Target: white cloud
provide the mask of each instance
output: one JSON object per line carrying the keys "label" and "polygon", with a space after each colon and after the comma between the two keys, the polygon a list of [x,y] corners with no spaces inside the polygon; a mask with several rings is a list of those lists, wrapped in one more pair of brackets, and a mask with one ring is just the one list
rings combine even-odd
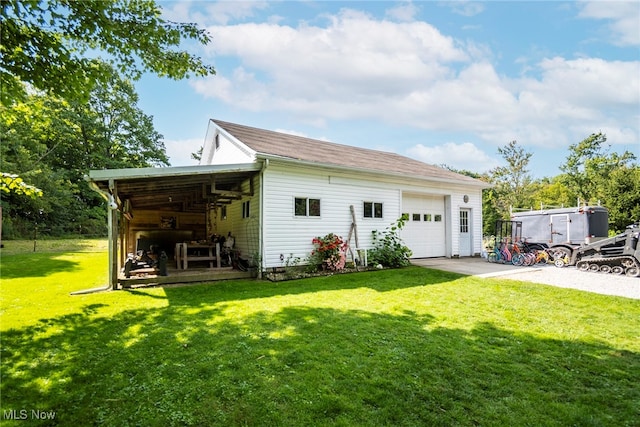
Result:
{"label": "white cloud", "polygon": [[499,163],[496,159],[488,155],[473,144],[468,142],[459,144],[450,142],[442,145],[434,146],[426,146],[422,144],[418,144],[412,147],[407,150],[407,155],[417,160],[436,165],[445,165],[458,170],[466,170],[479,173],[487,171],[499,165]]}
{"label": "white cloud", "polygon": [[445,6],[451,8],[454,13],[458,14],[463,16],[470,17],[477,15],[483,12],[485,7],[483,3],[478,1],[457,0],[459,1],[453,1],[441,2],[440,4]]}
{"label": "white cloud", "polygon": [[394,22],[375,19],[363,12],[343,9],[339,14],[328,16],[327,27],[304,24],[294,27],[272,23],[252,23],[209,27],[215,41],[209,51],[217,59],[233,58],[235,66],[230,70],[217,67],[219,74],[208,79],[192,80],[193,88],[207,97],[219,99],[231,106],[251,111],[288,112],[308,123],[322,123],[326,120],[370,119],[427,130],[455,130],[477,135],[497,148],[515,139],[525,146],[566,146],[596,132],[604,125],[628,141],[638,141],[640,130],[628,123],[637,123],[637,108],[640,103],[640,61],[608,61],[596,58],[567,59],[560,57],[547,58],[536,64],[527,64],[528,73],[520,77],[509,77],[498,73],[492,62],[493,56],[489,48],[473,41],[460,41],[444,35],[427,22]]}
{"label": "white cloud", "polygon": [[169,157],[171,166],[190,166],[199,165],[198,161],[191,158],[191,154],[197,152],[204,143],[203,138],[192,138],[194,139],[174,140],[164,140],[167,156]]}
{"label": "white cloud", "polygon": [[386,11],[386,16],[393,20],[407,22],[413,21],[419,9],[416,5],[409,1],[410,2],[405,2],[398,6],[391,8]]}
{"label": "white cloud", "polygon": [[193,7],[194,2],[190,1],[181,0],[171,4],[163,4],[163,16],[167,19],[177,22],[194,22],[201,26],[207,26],[213,24],[227,25],[230,21],[246,19],[254,16],[254,11],[268,8],[268,2],[264,1],[220,1],[207,3],[203,12],[196,11]]}
{"label": "white cloud", "polygon": [[637,1],[603,1],[600,0],[578,3],[582,6],[578,17],[609,21],[608,28],[611,34],[610,36],[613,43],[622,46],[635,46],[640,45],[640,3]]}

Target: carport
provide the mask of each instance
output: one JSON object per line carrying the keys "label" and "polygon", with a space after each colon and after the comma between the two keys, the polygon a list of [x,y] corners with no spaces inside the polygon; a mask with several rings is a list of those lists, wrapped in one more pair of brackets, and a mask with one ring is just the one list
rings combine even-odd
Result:
{"label": "carport", "polygon": [[[207,263],[205,268],[195,263],[189,271],[183,271],[175,261],[178,255],[175,250],[177,244],[187,242],[192,245],[212,245],[211,236],[216,234],[216,209],[253,194],[254,177],[262,170],[260,163],[216,165],[182,167],[93,170],[86,179],[108,202],[109,282],[112,289],[117,289],[119,284],[128,283],[128,279],[122,276],[121,271],[128,254],[135,254],[141,250],[148,251],[152,246],[156,250],[165,252],[169,259],[168,265],[177,267],[167,276],[130,278],[140,283],[151,281],[169,283],[209,280],[230,277],[230,269],[211,268],[212,263]],[[202,256],[193,259],[206,258]]]}

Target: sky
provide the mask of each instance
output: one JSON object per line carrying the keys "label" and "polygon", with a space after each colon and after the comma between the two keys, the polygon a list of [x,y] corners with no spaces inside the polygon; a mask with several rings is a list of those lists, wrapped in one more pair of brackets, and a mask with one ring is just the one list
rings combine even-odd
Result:
{"label": "sky", "polygon": [[176,81],[147,74],[135,84],[140,98],[139,107],[154,118],[155,129],[163,135],[172,166],[196,165],[191,156],[203,143],[210,118],[338,143],[398,153],[431,164],[482,173],[507,163],[497,150],[514,141],[531,156],[528,169],[533,178],[558,176],[571,146],[600,131],[607,136],[606,149],[615,152],[631,151],[640,159],[640,2],[586,1],[305,1],[160,1],[165,19],[180,22],[194,22],[209,31],[213,41],[207,46],[188,44],[182,46],[216,68],[216,75]]}

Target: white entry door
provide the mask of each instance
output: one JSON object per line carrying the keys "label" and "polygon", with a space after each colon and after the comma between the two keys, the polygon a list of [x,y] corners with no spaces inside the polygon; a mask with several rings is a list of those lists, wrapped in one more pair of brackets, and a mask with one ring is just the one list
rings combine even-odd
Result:
{"label": "white entry door", "polygon": [[471,223],[471,218],[470,209],[460,209],[459,216],[459,256],[472,256]]}

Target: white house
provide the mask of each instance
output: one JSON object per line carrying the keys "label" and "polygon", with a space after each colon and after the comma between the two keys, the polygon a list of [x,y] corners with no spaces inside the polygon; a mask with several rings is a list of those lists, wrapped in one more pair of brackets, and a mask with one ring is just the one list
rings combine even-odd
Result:
{"label": "white house", "polygon": [[[372,248],[372,230],[383,231],[405,213],[409,219],[401,233],[402,238],[415,257],[460,257],[478,255],[481,250],[482,222],[482,189],[489,187],[485,182],[396,154],[321,141],[212,119],[209,123],[200,165],[192,167],[156,168],[92,171],[89,178],[107,198],[115,200],[122,215],[112,214],[112,224],[124,220],[124,227],[120,227],[120,260],[125,252],[132,252],[144,241],[157,240],[171,251],[174,241],[207,239],[213,234],[235,236],[235,246],[243,258],[260,259],[262,269],[282,266],[289,257],[307,258],[313,248],[312,238],[330,233],[348,237],[352,224],[351,205],[355,214],[360,249]],[[112,248],[118,247],[114,230]],[[167,217],[172,225],[167,229]]]}

